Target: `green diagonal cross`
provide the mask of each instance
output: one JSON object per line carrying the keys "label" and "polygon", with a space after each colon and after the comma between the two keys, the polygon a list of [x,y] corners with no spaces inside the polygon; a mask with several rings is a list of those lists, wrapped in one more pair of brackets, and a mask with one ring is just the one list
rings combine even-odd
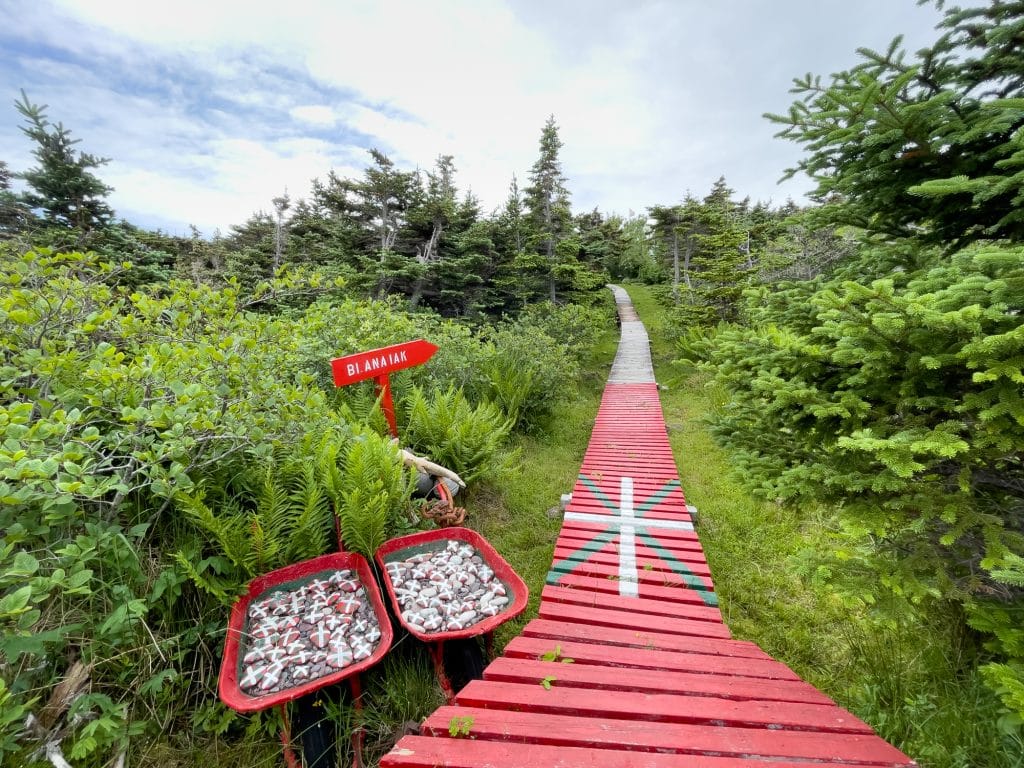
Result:
{"label": "green diagonal cross", "polygon": [[570,521],[599,523],[608,527],[584,545],[553,564],[546,583],[555,585],[566,575],[571,574],[593,554],[618,537],[619,541],[619,592],[625,596],[637,596],[639,578],[636,568],[635,539],[638,534],[645,545],[656,551],[658,555],[688,586],[697,590],[706,605],[717,605],[717,596],[706,589],[704,581],[662,546],[651,533],[651,529],[660,529],[693,531],[692,523],[680,521],[646,519],[635,516],[650,510],[680,485],[677,479],[670,480],[642,503],[634,507],[632,478],[621,477],[620,504],[616,505],[597,485],[592,479],[581,473],[579,477],[581,483],[614,515],[573,512],[566,512],[565,519]]}

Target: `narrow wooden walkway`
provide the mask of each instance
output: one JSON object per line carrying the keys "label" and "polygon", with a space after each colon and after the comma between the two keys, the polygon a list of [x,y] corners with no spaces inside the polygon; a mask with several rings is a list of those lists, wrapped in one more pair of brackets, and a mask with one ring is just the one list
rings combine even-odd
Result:
{"label": "narrow wooden walkway", "polygon": [[[683,495],[663,419],[645,331],[622,288],[614,288],[622,325],[622,338],[542,594],[539,613],[486,669],[483,678],[464,687],[453,706],[442,707],[425,721],[419,736],[404,737],[382,761],[384,767],[510,768],[514,766],[576,768],[749,768],[760,763],[779,768],[814,765],[907,766],[914,762],[874,734],[868,726],[750,642],[734,640],[721,617],[711,575]],[[469,724],[469,737],[449,734],[453,717]]]}

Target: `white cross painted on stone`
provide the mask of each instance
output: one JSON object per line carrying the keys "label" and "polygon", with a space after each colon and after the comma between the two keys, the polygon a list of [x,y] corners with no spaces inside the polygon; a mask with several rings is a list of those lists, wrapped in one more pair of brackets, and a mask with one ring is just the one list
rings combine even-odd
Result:
{"label": "white cross painted on stone", "polygon": [[566,512],[563,519],[570,521],[596,523],[619,529],[618,553],[619,557],[619,591],[622,596],[637,597],[639,576],[637,570],[635,536],[638,529],[655,529],[685,531],[693,531],[693,526],[691,522],[642,518],[638,520],[635,516],[633,496],[634,492],[632,477],[621,477],[619,515],[613,515],[596,513]]}

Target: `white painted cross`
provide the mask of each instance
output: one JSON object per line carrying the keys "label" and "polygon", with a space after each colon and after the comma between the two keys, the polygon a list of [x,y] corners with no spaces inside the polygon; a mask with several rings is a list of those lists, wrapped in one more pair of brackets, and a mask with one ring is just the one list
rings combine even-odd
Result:
{"label": "white painted cross", "polygon": [[644,518],[639,520],[635,517],[633,478],[622,476],[620,486],[620,500],[619,515],[612,515],[596,513],[566,512],[564,518],[568,521],[595,523],[618,528],[620,536],[618,544],[619,562],[619,590],[621,596],[638,597],[638,574],[636,562],[635,536],[637,528],[685,531],[692,531],[694,526],[690,522]]}

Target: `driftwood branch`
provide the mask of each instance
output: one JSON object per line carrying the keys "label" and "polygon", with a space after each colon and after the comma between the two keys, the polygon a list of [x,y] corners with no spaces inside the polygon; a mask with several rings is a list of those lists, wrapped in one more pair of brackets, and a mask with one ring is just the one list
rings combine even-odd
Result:
{"label": "driftwood branch", "polygon": [[460,488],[466,488],[465,482],[454,472],[423,457],[419,457],[409,451],[400,448],[403,462],[406,466],[410,466],[429,475],[446,478],[451,480],[458,484]]}

